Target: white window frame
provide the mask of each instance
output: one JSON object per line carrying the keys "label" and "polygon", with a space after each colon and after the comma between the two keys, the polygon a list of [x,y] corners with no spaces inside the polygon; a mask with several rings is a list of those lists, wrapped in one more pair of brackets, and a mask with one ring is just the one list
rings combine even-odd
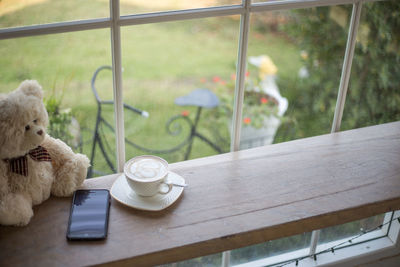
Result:
{"label": "white window frame", "polygon": [[[249,30],[250,25],[249,20],[251,14],[258,12],[310,8],[314,7],[352,4],[353,8],[339,88],[338,95],[331,132],[339,132],[340,128],[350,75],[361,11],[364,2],[381,1],[379,0],[273,0],[265,2],[254,3],[250,0],[242,0],[242,4],[214,7],[151,13],[121,16],[119,0],[109,0],[110,6],[110,17],[64,22],[0,29],[0,40],[60,33],[109,28],[111,35],[113,82],[114,108],[116,136],[117,171],[122,173],[125,160],[124,115],[123,111],[121,41],[120,28],[124,26],[185,20],[234,15],[241,15],[236,77],[236,82],[231,142],[231,151],[239,151],[241,122],[244,93],[244,88]],[[317,246],[319,230],[312,232],[312,240],[309,248],[261,260],[259,262],[279,262],[283,258],[287,258],[291,255],[303,255],[305,250],[311,256],[319,250],[320,246]],[[391,250],[394,246],[398,249],[400,227],[398,222],[394,222],[386,239],[388,245],[381,244],[377,249],[384,248]],[[230,252],[223,252],[223,266],[230,266]],[[329,256],[325,255],[326,261],[331,263],[342,260],[337,254],[329,261]],[[357,245],[351,246],[351,251],[357,251]],[[307,266],[315,266],[315,262],[313,261]],[[378,239],[368,243],[378,242]],[[317,263],[324,265],[325,261]],[[250,266],[245,264],[239,266]]]}

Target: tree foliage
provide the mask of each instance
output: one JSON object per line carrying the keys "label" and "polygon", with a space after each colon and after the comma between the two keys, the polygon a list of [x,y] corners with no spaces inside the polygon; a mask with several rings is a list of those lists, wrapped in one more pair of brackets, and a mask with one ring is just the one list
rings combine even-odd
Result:
{"label": "tree foliage", "polygon": [[[400,92],[399,88],[400,78],[400,1],[383,1],[363,4],[348,91],[342,123],[342,130],[400,120]],[[293,11],[294,23],[289,23],[285,28],[286,32],[297,44],[304,54],[303,58],[304,64],[310,76],[306,78],[298,78],[294,81],[281,81],[280,87],[287,86],[297,87],[295,99],[290,99],[290,104],[296,112],[294,115],[298,123],[296,137],[311,136],[329,132],[333,117],[339,85],[352,9],[351,5],[343,6],[313,8]]]}

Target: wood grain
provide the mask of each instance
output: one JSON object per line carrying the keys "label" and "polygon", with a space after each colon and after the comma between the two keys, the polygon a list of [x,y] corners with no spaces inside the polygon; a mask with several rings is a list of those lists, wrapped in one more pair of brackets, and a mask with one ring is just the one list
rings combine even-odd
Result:
{"label": "wood grain", "polygon": [[[35,215],[29,226],[21,228],[0,226],[0,266],[74,266],[89,265],[148,266],[182,260],[232,249],[364,218],[400,208],[400,122],[387,124],[321,136],[178,163],[171,164],[171,170],[183,176],[189,185],[181,197],[174,205],[160,212],[149,212],[132,209],[113,201],[110,212],[109,237],[103,242],[67,242],[65,237],[71,198],[53,198],[34,208]],[[86,180],[83,188],[110,188],[118,174]]]}

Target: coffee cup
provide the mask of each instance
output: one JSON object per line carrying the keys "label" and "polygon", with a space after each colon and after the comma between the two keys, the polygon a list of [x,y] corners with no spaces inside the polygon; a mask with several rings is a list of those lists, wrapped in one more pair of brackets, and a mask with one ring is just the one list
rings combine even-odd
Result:
{"label": "coffee cup", "polygon": [[157,194],[166,194],[170,192],[173,188],[173,184],[168,181],[168,176],[169,170],[167,161],[159,157],[150,155],[145,155],[141,156],[138,156],[131,159],[124,165],[124,173],[127,181],[130,187],[136,194],[140,196],[147,197],[153,196]]}

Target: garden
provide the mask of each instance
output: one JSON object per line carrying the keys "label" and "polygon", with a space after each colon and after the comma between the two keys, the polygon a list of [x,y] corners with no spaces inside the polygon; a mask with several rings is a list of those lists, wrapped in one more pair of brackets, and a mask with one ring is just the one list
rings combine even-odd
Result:
{"label": "garden", "polygon": [[[203,108],[197,129],[202,135],[216,144],[224,153],[229,151],[230,131],[238,45],[240,16],[211,18],[121,27],[124,103],[149,113],[148,117],[127,110],[124,114],[126,139],[144,147],[155,150],[166,150],[178,146],[191,131],[190,123],[196,120],[197,107],[192,105],[184,106],[175,104],[176,99],[187,95],[199,88],[206,89],[219,97],[219,106],[214,108]],[[267,12],[252,14],[248,50],[245,103],[242,120],[243,128],[263,129],[267,117],[274,116],[279,119],[277,130],[269,142],[276,143],[330,133],[343,62],[351,13],[351,5],[300,10]],[[91,85],[93,74],[100,66],[111,66],[110,32],[106,29],[5,40],[0,40],[0,93],[12,91],[25,79],[36,79],[43,87],[50,118],[50,134],[61,138],[90,157],[98,109]],[[344,130],[400,120],[400,12],[400,5],[396,0],[364,4],[360,23],[342,126]],[[48,1],[44,0],[24,1],[1,0],[0,5],[0,28],[82,19],[108,17],[108,2],[103,0],[89,1]],[[298,237],[287,238],[274,243],[259,244],[258,249],[241,250],[231,255],[237,263],[281,251],[282,247],[299,248],[309,245],[309,233]],[[147,1],[121,1],[121,13],[127,14],[195,7],[187,1],[166,1],[162,4],[143,4]],[[322,231],[322,243],[336,238],[348,236],[358,231],[361,225],[367,228],[381,223],[382,215],[367,221]],[[112,71],[104,70],[96,77],[96,88],[102,100],[113,100]],[[220,153],[199,138],[194,138],[189,159],[213,155]],[[98,130],[105,138],[105,149],[115,163],[115,135],[111,129],[106,127]],[[94,163],[95,175],[113,173],[97,146]],[[183,161],[188,144],[172,153],[156,153],[171,162]],[[102,115],[113,126],[114,120],[113,105],[104,105]],[[147,152],[127,145],[126,152],[127,159]],[[264,94],[264,86],[278,89],[279,95]],[[170,128],[172,135],[165,126],[172,118],[176,118]],[[257,62],[261,56],[268,56],[266,60]],[[212,6],[217,1],[204,1]],[[288,105],[282,110],[282,103],[286,101]]]}

